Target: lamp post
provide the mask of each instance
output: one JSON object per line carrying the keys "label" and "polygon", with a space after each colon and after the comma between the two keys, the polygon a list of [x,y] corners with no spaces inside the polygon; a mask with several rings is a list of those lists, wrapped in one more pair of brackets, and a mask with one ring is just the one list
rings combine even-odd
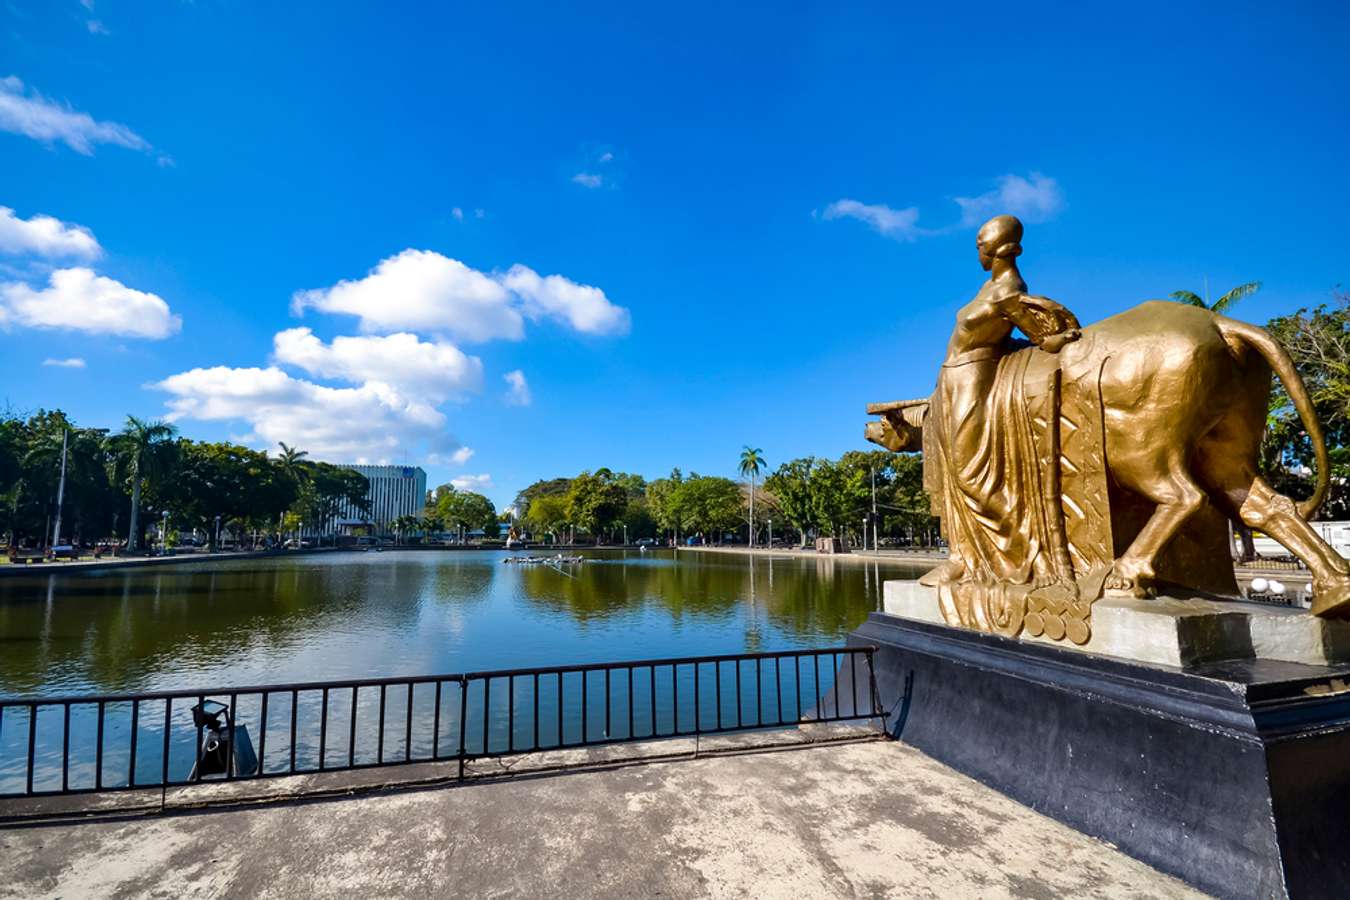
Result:
{"label": "lamp post", "polygon": [[214,548],[217,552],[220,550],[221,534],[221,515],[217,514],[215,517],[215,535]]}
{"label": "lamp post", "polygon": [[773,542],[772,537],[772,520],[768,518],[767,522],[768,530],[768,546],[771,551],[772,549]]}
{"label": "lamp post", "polygon": [[628,529],[626,523],[623,525],[624,541],[625,548],[628,544]]}
{"label": "lamp post", "polygon": [[169,513],[167,509],[162,511],[161,540],[161,555],[167,555],[167,525]]}

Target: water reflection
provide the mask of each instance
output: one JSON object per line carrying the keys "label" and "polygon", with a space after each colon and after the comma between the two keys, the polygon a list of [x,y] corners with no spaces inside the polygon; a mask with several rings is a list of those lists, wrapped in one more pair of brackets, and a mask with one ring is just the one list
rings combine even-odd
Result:
{"label": "water reflection", "polygon": [[268,559],[82,574],[73,572],[0,579],[0,696],[195,687],[403,675],[829,645],[837,643],[879,605],[883,579],[913,577],[916,571],[900,566],[817,558],[757,558],[696,554],[597,552],[571,571],[500,564],[504,554],[405,551]]}

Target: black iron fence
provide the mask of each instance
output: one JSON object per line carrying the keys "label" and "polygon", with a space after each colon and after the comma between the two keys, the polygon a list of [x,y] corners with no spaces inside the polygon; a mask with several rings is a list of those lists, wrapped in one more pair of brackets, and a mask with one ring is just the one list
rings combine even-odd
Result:
{"label": "black iron fence", "polygon": [[467,762],[476,759],[579,747],[790,726],[805,722],[835,722],[881,718],[870,646],[641,661],[417,677],[90,696],[0,700],[0,797],[28,797],[127,790],[457,760],[459,778]]}

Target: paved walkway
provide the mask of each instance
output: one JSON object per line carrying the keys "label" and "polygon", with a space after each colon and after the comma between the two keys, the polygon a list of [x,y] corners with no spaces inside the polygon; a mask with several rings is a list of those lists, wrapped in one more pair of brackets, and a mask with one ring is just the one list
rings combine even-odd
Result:
{"label": "paved walkway", "polygon": [[898,743],[874,741],[691,759],[332,800],[0,831],[0,897],[611,897],[816,898],[827,897],[1187,898],[1203,896],[1104,844],[1060,825]]}

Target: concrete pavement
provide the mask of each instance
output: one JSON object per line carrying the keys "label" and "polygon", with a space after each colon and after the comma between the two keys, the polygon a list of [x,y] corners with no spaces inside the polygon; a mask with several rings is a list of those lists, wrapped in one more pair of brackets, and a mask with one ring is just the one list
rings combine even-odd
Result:
{"label": "concrete pavement", "polygon": [[0,830],[0,897],[638,897],[785,898],[850,897],[1191,898],[1201,894],[1106,845],[1042,816],[898,743],[877,740],[668,761],[331,800]]}

